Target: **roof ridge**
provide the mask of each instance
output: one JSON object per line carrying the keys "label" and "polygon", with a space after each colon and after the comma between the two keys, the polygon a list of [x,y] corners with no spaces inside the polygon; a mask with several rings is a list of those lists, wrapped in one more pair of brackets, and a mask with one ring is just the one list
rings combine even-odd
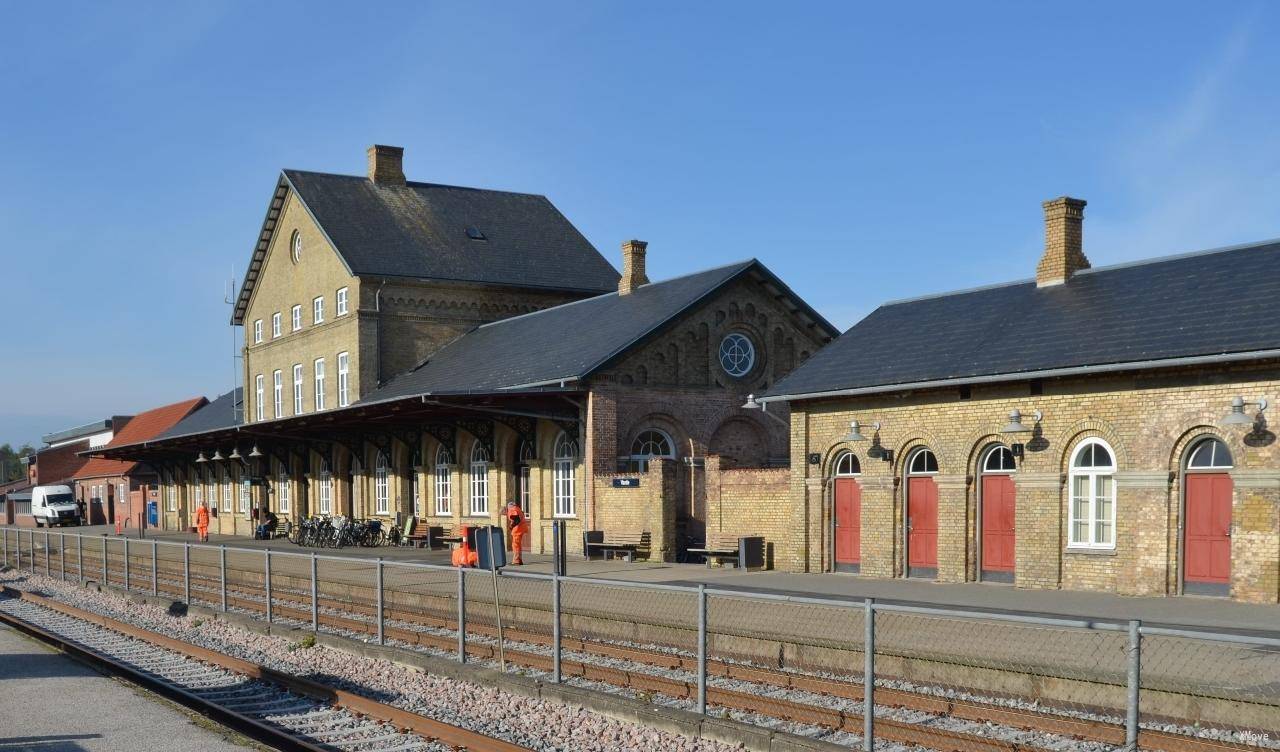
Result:
{"label": "roof ridge", "polygon": [[[1269,239],[1207,249],[1170,254],[1162,256],[1119,263],[1079,270],[1075,275],[1084,276],[1124,269],[1148,266],[1217,254],[1263,247],[1280,244],[1280,238]],[[948,291],[894,299],[881,303],[880,308],[900,304],[961,295],[1026,284],[1035,283],[1035,278],[1025,278],[1012,281],[1000,282]]]}
{"label": "roof ridge", "polygon": [[[545,194],[503,189],[487,188],[420,181],[406,180],[405,187],[415,186],[441,188],[470,191],[499,193],[540,198],[549,200]],[[283,168],[281,172],[290,173],[314,175],[362,181],[372,183],[366,176],[291,168]]]}

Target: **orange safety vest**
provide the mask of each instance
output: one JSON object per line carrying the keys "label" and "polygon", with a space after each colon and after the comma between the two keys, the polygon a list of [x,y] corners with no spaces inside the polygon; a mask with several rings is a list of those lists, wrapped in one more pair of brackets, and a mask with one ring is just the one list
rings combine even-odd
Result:
{"label": "orange safety vest", "polygon": [[207,527],[209,524],[209,513],[208,509],[204,507],[199,507],[196,512],[196,523],[197,527]]}

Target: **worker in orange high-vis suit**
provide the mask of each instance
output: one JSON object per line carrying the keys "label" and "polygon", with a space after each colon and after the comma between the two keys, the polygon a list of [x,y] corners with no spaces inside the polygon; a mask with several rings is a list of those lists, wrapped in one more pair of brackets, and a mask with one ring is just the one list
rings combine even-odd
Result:
{"label": "worker in orange high-vis suit", "polygon": [[208,542],[208,530],[210,522],[210,516],[208,508],[203,502],[195,513],[195,520],[200,542]]}
{"label": "worker in orange high-vis suit", "polygon": [[453,550],[451,557],[452,566],[463,567],[474,567],[478,565],[478,553],[471,548],[470,543],[470,526],[464,526],[461,531],[461,542],[458,547]]}
{"label": "worker in orange high-vis suit", "polygon": [[512,558],[512,565],[522,565],[522,545],[525,534],[523,513],[516,500],[510,500],[506,506],[504,513],[510,535]]}

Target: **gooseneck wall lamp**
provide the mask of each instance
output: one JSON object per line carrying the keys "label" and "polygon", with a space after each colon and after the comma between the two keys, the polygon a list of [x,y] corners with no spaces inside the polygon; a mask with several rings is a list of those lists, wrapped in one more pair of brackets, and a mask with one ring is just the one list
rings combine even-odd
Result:
{"label": "gooseneck wall lamp", "polygon": [[[1223,419],[1222,424],[1229,426],[1254,426],[1257,421],[1263,417],[1263,413],[1267,408],[1269,403],[1265,397],[1260,397],[1255,401],[1247,401],[1241,396],[1235,396],[1232,400],[1231,409],[1227,416]],[[1245,412],[1246,406],[1257,406],[1257,412],[1252,418]]]}

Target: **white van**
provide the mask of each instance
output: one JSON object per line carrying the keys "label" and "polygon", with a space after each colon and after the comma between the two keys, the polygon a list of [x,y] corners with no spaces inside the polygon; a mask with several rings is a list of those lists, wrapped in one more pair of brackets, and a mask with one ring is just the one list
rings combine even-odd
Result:
{"label": "white van", "polygon": [[64,484],[53,486],[37,486],[32,490],[31,513],[35,520],[37,527],[70,524],[79,524],[79,515],[72,489]]}

